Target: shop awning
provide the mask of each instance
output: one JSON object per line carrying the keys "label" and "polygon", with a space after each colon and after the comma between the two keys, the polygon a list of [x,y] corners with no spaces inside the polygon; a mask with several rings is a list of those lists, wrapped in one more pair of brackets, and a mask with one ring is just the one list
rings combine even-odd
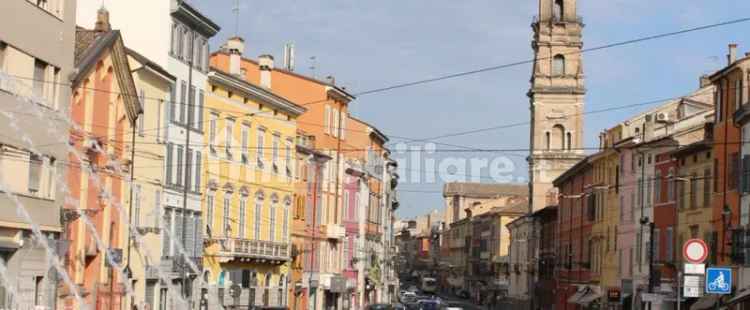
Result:
{"label": "shop awning", "polygon": [[727,305],[731,305],[737,303],[750,299],[750,289],[745,289],[741,291],[740,290],[737,295],[731,298],[727,303]]}
{"label": "shop awning", "polygon": [[716,304],[719,299],[719,295],[705,295],[699,299],[690,307],[690,310],[704,310],[713,308]]}

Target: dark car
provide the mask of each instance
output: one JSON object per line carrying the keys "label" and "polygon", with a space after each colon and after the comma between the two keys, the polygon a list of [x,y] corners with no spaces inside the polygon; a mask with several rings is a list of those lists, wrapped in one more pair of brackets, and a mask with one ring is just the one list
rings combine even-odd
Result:
{"label": "dark car", "polygon": [[417,302],[418,306],[418,310],[440,310],[441,306],[440,302],[437,300],[421,300]]}
{"label": "dark car", "polygon": [[371,304],[366,307],[366,310],[393,310],[393,307],[389,304]]}
{"label": "dark car", "polygon": [[468,291],[463,289],[460,289],[456,291],[456,296],[463,299],[469,299],[470,297],[470,295]]}

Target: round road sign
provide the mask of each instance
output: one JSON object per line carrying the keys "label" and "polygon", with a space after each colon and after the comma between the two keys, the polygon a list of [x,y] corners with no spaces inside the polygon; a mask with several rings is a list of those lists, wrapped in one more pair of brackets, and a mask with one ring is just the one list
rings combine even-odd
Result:
{"label": "round road sign", "polygon": [[708,248],[706,244],[703,240],[699,239],[690,239],[685,242],[683,248],[683,255],[686,260],[691,263],[700,263],[704,262],[708,255]]}

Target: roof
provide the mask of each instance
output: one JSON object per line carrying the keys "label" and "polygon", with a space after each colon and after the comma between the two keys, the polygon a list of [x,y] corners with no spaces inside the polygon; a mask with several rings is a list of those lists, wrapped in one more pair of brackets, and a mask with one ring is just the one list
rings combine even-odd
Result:
{"label": "roof", "polygon": [[582,170],[590,166],[590,156],[586,156],[573,166],[564,172],[559,176],[553,180],[554,187],[560,187],[561,183],[566,182],[570,178],[578,174]]}
{"label": "roof", "polygon": [[180,0],[176,8],[171,13],[182,21],[191,24],[191,26],[206,36],[210,38],[220,31],[220,26],[194,8],[186,1]]}
{"label": "roof", "polygon": [[211,67],[211,70],[208,75],[211,82],[219,83],[244,93],[249,96],[253,96],[278,109],[285,111],[293,116],[297,116],[307,111],[307,109],[288,100],[280,96],[265,88],[255,85],[244,80],[214,67]]}
{"label": "roof", "polygon": [[127,47],[126,49],[127,54],[132,57],[145,66],[155,71],[164,76],[168,79],[175,81],[176,77],[171,74],[165,69],[141,54]]}
{"label": "roof", "polygon": [[681,147],[671,152],[671,156],[678,157],[687,156],[699,152],[708,150],[712,150],[713,144],[708,140],[704,139]]}
{"label": "roof", "polygon": [[459,196],[475,198],[496,198],[500,196],[528,196],[529,189],[528,184],[508,183],[497,183],[493,184],[487,183],[475,183],[453,182],[444,184],[443,193],[443,197],[454,196]]}
{"label": "roof", "polygon": [[[274,67],[271,71],[276,71],[306,80],[315,83],[332,88],[335,91],[339,93],[344,97],[348,98],[350,102],[356,98],[356,96],[346,91],[345,89],[328,82],[324,81],[292,71],[281,68]],[[252,63],[256,65],[259,65],[257,61],[243,56],[242,60]],[[219,50],[210,54],[213,55],[220,54],[229,55],[229,53],[223,50]]]}
{"label": "roof", "polygon": [[351,115],[348,117],[363,124],[370,128],[373,132],[371,134],[380,139],[384,143],[390,142],[389,141],[388,137],[379,130],[379,129],[365,121],[357,117],[355,117]]}
{"label": "roof", "polygon": [[106,51],[110,51],[110,56],[112,60],[113,72],[115,80],[118,84],[124,102],[127,115],[131,124],[135,124],[135,121],[142,112],[142,106],[139,100],[135,83],[133,80],[121,34],[118,30],[112,30],[104,32],[77,27],[75,41],[75,75],[72,80],[71,86],[74,88],[78,86],[84,78],[88,77]]}

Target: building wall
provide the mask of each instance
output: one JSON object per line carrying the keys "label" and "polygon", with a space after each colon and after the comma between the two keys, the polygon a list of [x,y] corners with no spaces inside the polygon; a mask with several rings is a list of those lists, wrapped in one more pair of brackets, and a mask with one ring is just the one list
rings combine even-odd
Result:
{"label": "building wall", "polygon": [[[133,201],[132,206],[139,211],[132,213],[131,225],[142,230],[143,234],[131,244],[131,257],[129,265],[133,273],[133,277],[142,280],[135,282],[133,303],[140,305],[149,304],[152,308],[158,305],[162,292],[156,287],[160,278],[158,273],[150,272],[161,267],[163,229],[162,213],[164,177],[164,144],[166,133],[164,129],[166,117],[166,108],[173,81],[156,74],[133,57],[129,57],[130,68],[134,71],[132,75],[141,100],[142,107],[144,111],[142,115],[143,121],[139,121],[135,141],[134,178]],[[146,290],[153,290],[153,300],[146,300]]]}
{"label": "building wall", "polygon": [[[80,84],[74,85],[74,91],[71,110],[71,119],[78,129],[72,131],[70,139],[75,142],[67,160],[71,163],[67,176],[71,202],[77,200],[78,204],[68,204],[67,208],[89,210],[66,226],[67,239],[72,241],[68,251],[68,274],[90,295],[83,301],[88,305],[119,307],[126,289],[121,283],[124,276],[111,267],[111,262],[107,260],[107,249],[124,250],[127,243],[126,235],[128,222],[120,217],[127,203],[125,197],[126,179],[129,172],[113,168],[113,163],[120,163],[129,157],[124,153],[126,142],[126,134],[131,127],[125,112],[125,103],[120,95],[124,91],[119,86],[113,62],[113,56],[107,50],[99,59],[92,69]],[[63,301],[65,305],[81,307],[77,300],[68,295]],[[96,139],[100,145],[101,151],[89,148],[91,139]],[[100,90],[95,92],[89,89]]]}

